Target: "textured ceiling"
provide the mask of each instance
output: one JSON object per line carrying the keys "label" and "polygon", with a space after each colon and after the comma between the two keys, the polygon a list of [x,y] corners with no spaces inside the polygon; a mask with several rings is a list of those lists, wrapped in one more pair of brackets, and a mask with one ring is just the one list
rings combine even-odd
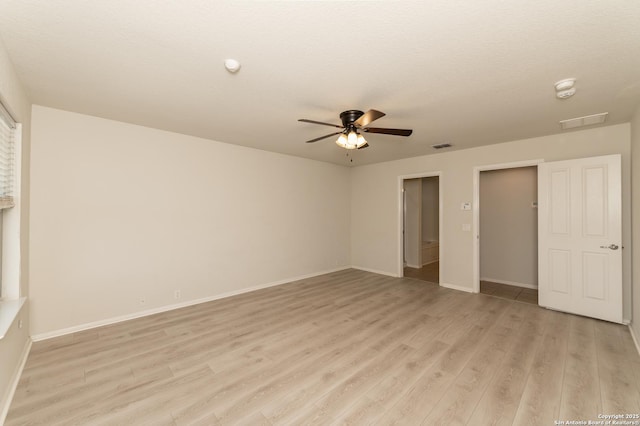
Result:
{"label": "textured ceiling", "polygon": [[[449,142],[459,149],[560,132],[558,120],[609,111],[608,124],[626,122],[640,101],[640,2],[628,0],[572,0],[506,1],[502,0],[358,1],[349,2],[165,0],[1,0],[0,5],[0,36],[33,103],[276,152],[350,165],[345,150],[335,145],[333,137],[310,145],[303,141],[332,132],[333,128],[296,122],[300,118],[339,123],[338,114],[345,109],[378,109],[387,113],[374,126],[415,129],[411,138],[366,134],[371,147],[351,153],[355,165],[435,153],[430,144]],[[577,78],[577,95],[567,100],[556,100],[553,83],[568,76]],[[222,65],[225,58],[236,58],[243,66],[237,74],[229,74]]]}

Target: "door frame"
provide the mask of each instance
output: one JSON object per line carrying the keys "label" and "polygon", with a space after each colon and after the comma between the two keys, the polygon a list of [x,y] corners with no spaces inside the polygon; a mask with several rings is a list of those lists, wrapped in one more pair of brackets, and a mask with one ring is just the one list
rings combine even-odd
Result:
{"label": "door frame", "polygon": [[473,172],[473,226],[472,224],[474,242],[473,243],[473,293],[480,293],[480,267],[479,262],[480,252],[479,219],[480,195],[480,172],[485,171],[506,169],[528,167],[537,166],[545,161],[542,159],[527,160],[479,166],[474,167]]}
{"label": "door frame", "polygon": [[441,171],[433,171],[406,175],[398,176],[397,193],[397,204],[398,208],[397,213],[397,245],[398,249],[397,254],[397,271],[396,275],[399,277],[404,277],[404,238],[403,231],[404,209],[404,198],[403,194],[404,184],[404,180],[432,177],[438,177],[438,186],[439,194],[438,203],[439,221],[438,225],[439,229],[439,281],[442,281],[443,233],[443,180]]}

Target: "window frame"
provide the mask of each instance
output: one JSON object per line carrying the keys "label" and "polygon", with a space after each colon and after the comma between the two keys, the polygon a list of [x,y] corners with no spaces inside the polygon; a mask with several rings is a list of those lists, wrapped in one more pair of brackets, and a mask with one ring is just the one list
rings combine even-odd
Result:
{"label": "window frame", "polygon": [[1,254],[1,287],[0,300],[16,300],[20,298],[22,294],[20,286],[20,252],[21,248],[20,241],[20,220],[21,202],[20,191],[21,177],[20,173],[21,169],[21,153],[22,127],[20,123],[16,123],[14,131],[14,177],[13,179],[14,189],[13,193],[14,203],[13,207],[0,209],[0,219],[2,222],[2,238],[0,242],[2,246]]}
{"label": "window frame", "polygon": [[22,142],[22,126],[0,101],[0,106],[3,115],[10,119],[15,126],[13,133],[14,152],[13,159],[13,198],[14,206],[0,209],[0,218],[3,230],[0,242],[2,246],[2,255],[0,259],[2,267],[1,273],[0,314],[0,339],[4,338],[20,311],[26,300],[25,293],[21,287],[21,245],[20,241],[21,205]]}

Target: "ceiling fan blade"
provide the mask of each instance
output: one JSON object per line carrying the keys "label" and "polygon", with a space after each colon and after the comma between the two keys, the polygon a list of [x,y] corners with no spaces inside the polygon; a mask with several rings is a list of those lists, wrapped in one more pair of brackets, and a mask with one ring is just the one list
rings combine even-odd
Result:
{"label": "ceiling fan blade", "polygon": [[402,129],[380,128],[373,128],[369,127],[369,128],[360,129],[364,132],[384,134],[402,136],[409,136],[412,134],[412,130],[408,129]]}
{"label": "ceiling fan blade", "polygon": [[313,120],[305,119],[300,119],[297,121],[302,122],[316,124],[330,126],[338,128],[343,128],[343,126],[329,123],[321,122]]}
{"label": "ceiling fan blade", "polygon": [[356,149],[362,149],[366,148],[370,146],[368,143],[365,143],[365,144],[358,148]]}
{"label": "ceiling fan blade", "polygon": [[343,132],[337,132],[335,133],[328,134],[324,136],[323,136],[310,140],[306,141],[306,143],[311,143],[316,142],[321,140],[332,136],[341,134]]}
{"label": "ceiling fan blade", "polygon": [[385,113],[372,109],[370,109],[354,122],[354,125],[359,128],[365,127],[372,122],[386,115]]}

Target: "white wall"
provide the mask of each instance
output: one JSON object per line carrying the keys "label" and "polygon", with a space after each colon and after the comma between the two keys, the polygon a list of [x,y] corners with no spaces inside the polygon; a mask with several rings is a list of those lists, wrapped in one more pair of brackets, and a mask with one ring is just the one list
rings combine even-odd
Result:
{"label": "white wall", "polygon": [[439,184],[438,177],[427,177],[422,179],[422,241],[439,241]]}
{"label": "white wall", "polygon": [[637,344],[640,345],[640,104],[635,112],[631,122],[631,146],[633,171],[632,172],[632,195],[633,203],[632,207],[633,215],[632,221],[633,231],[633,316],[633,321],[631,327],[633,333]]}
{"label": "white wall", "polygon": [[533,287],[537,287],[537,208],[532,207],[532,202],[537,202],[537,167],[532,167],[515,168],[485,171],[480,173],[480,202],[479,207],[480,231],[480,276],[482,280]]}
{"label": "white wall", "polygon": [[421,236],[422,216],[422,183],[421,179],[409,179],[404,181],[405,199],[405,216],[404,249],[405,251],[404,256],[408,267],[421,268],[422,246]]}
{"label": "white wall", "polygon": [[[31,106],[5,50],[4,46],[0,42],[0,99],[16,120],[23,124],[22,141],[21,187],[21,217],[20,240],[21,263],[20,284],[20,296],[28,296],[29,288],[28,274],[29,254],[29,191],[30,116]],[[29,337],[28,306],[25,305],[9,329],[4,339],[0,339],[0,425],[3,421],[3,417],[8,409],[10,392],[15,384],[24,352],[30,341]],[[23,327],[18,327],[21,320]]]}
{"label": "white wall", "polygon": [[[247,148],[38,106],[33,106],[31,253],[31,291],[32,333],[41,337],[178,303],[202,299],[350,266],[350,170],[345,167]],[[181,300],[174,299],[174,290],[181,290]]]}
{"label": "white wall", "polygon": [[[461,203],[473,201],[473,168],[478,166],[537,159],[549,161],[618,153],[622,154],[623,208],[623,246],[631,247],[630,186],[630,124],[621,124],[481,147],[364,166],[355,167],[352,172],[352,195],[351,256],[353,265],[360,268],[374,270],[396,276],[402,272],[399,257],[399,221],[401,210],[399,206],[399,176],[441,171],[441,188],[443,200],[443,225],[440,230],[441,258],[441,284],[470,291],[473,287],[473,259],[474,231],[462,231],[462,224],[472,224],[472,211],[461,211]],[[631,261],[630,250],[624,250],[623,257],[624,315],[629,318],[631,306]]]}

